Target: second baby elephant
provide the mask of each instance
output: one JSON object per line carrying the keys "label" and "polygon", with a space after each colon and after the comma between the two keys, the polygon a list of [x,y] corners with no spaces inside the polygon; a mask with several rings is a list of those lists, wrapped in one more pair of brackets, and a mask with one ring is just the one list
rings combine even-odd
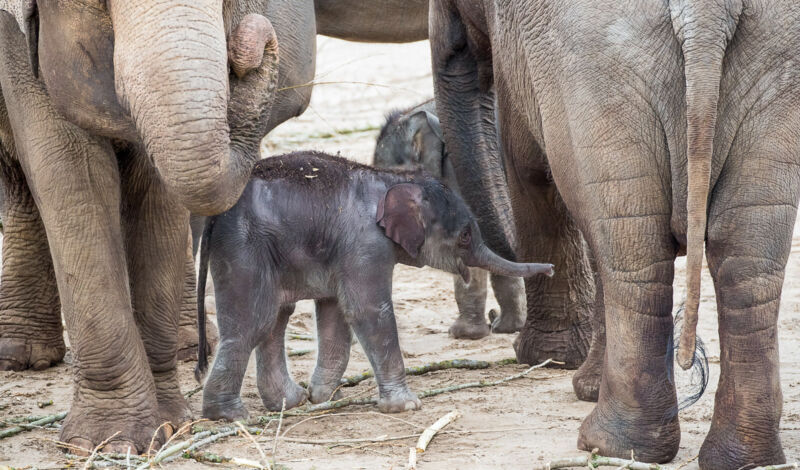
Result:
{"label": "second baby elephant", "polygon": [[[459,188],[451,163],[447,157],[435,105],[435,100],[431,99],[408,109],[390,113],[380,131],[376,144],[373,163],[376,167],[385,168],[422,169],[443,182],[459,196],[464,189]],[[454,338],[479,339],[491,333],[517,333],[523,326],[527,309],[524,282],[520,278],[491,274],[491,284],[501,312],[490,311],[491,330],[486,322],[485,311],[487,292],[487,272],[478,268],[472,268],[470,283],[465,283],[461,277],[454,276],[455,296],[460,315],[448,331]]]}
{"label": "second baby elephant", "polygon": [[202,240],[198,293],[199,359],[196,374],[200,380],[208,366],[204,332],[204,287],[209,264],[215,280],[220,340],[213,367],[204,387],[203,416],[212,419],[240,419],[248,416],[239,394],[250,353],[256,349],[258,390],[264,404],[270,410],[295,407],[306,399],[306,391],[293,381],[287,370],[284,340],[285,329],[296,300],[315,299],[318,345],[317,364],[309,385],[311,402],[327,401],[335,392],[349,361],[351,328],[372,365],[379,389],[378,409],[387,413],[420,408],[419,400],[407,385],[392,303],[392,275],[396,262],[419,267],[426,265],[462,276],[468,283],[472,266],[508,276],[553,275],[552,264],[514,263],[499,257],[484,244],[473,215],[460,197],[437,180],[421,172],[397,172],[380,170],[321,153],[303,152],[260,160],[239,201],[227,212],[208,218]]}

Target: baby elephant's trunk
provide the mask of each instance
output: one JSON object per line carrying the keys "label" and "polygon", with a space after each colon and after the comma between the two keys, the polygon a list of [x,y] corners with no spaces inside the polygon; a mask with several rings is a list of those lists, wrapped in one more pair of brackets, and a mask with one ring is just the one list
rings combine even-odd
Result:
{"label": "baby elephant's trunk", "polygon": [[195,371],[195,377],[198,382],[202,383],[208,368],[208,357],[211,352],[207,341],[206,330],[205,293],[206,289],[210,248],[210,242],[213,229],[216,220],[216,216],[206,217],[206,224],[201,238],[200,257],[200,262],[197,286],[197,312],[198,334],[198,361]]}
{"label": "baby elephant's trunk", "polygon": [[481,244],[473,253],[472,257],[467,263],[469,266],[482,268],[494,274],[513,277],[530,277],[537,274],[544,274],[551,278],[554,274],[554,266],[551,264],[527,263],[518,263],[509,261],[499,256],[489,249],[485,244]]}

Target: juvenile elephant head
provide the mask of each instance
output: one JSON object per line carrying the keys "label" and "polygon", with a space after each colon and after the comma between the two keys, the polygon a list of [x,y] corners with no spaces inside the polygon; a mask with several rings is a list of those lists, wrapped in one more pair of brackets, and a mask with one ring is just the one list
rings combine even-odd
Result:
{"label": "juvenile elephant head", "polygon": [[444,143],[438,117],[435,114],[435,108],[433,100],[406,111],[393,112],[389,115],[379,134],[374,152],[373,165],[382,168],[395,168],[414,169],[421,168],[433,176],[441,179],[449,173],[444,167],[445,163]]}
{"label": "juvenile elephant head", "polygon": [[465,282],[469,282],[469,267],[478,267],[503,276],[529,277],[538,274],[554,275],[553,264],[523,263],[511,262],[499,256],[487,247],[482,238],[475,219],[464,201],[456,194],[435,179],[426,179],[420,182],[402,183],[390,187],[378,204],[376,217],[379,226],[383,228],[387,237],[400,246],[416,265],[426,265],[452,273],[461,275]]}
{"label": "juvenile elephant head", "polygon": [[264,16],[268,1],[174,0],[0,0],[0,8],[11,12],[19,22],[21,31],[28,37],[29,55],[34,72],[41,77],[56,108],[68,119],[95,134],[142,144],[167,187],[194,213],[209,214],[224,211],[236,201],[248,179],[253,164],[258,158],[258,145],[266,130],[277,76],[277,40],[271,24]]}

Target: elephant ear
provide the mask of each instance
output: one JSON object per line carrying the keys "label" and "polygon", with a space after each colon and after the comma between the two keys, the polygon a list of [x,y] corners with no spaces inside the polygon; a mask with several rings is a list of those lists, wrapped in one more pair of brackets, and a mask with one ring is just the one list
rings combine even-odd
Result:
{"label": "elephant ear", "polygon": [[15,17],[21,32],[25,35],[27,43],[30,62],[34,76],[38,78],[38,49],[39,21],[38,10],[36,0],[0,0],[0,11],[6,11]]}
{"label": "elephant ear", "polygon": [[412,135],[412,142],[420,162],[425,170],[437,178],[442,178],[444,173],[442,165],[444,156],[443,147],[444,143],[439,118],[432,113],[427,111],[422,110],[415,113],[409,117],[409,128]]}
{"label": "elephant ear", "polygon": [[376,217],[378,225],[384,229],[386,236],[402,247],[412,258],[417,258],[420,249],[425,239],[425,226],[422,214],[422,206],[423,196],[422,189],[419,185],[412,183],[402,183],[391,187],[379,202]]}

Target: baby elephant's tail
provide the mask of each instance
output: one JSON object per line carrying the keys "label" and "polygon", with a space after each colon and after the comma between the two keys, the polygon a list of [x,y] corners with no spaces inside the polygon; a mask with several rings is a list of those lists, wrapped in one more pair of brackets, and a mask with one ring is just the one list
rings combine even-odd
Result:
{"label": "baby elephant's tail", "polygon": [[211,236],[216,219],[216,216],[206,217],[206,221],[201,240],[200,253],[200,262],[197,286],[197,312],[198,334],[198,361],[195,371],[195,377],[198,382],[202,383],[208,368],[209,347],[207,342],[206,327],[205,295],[207,280]]}

